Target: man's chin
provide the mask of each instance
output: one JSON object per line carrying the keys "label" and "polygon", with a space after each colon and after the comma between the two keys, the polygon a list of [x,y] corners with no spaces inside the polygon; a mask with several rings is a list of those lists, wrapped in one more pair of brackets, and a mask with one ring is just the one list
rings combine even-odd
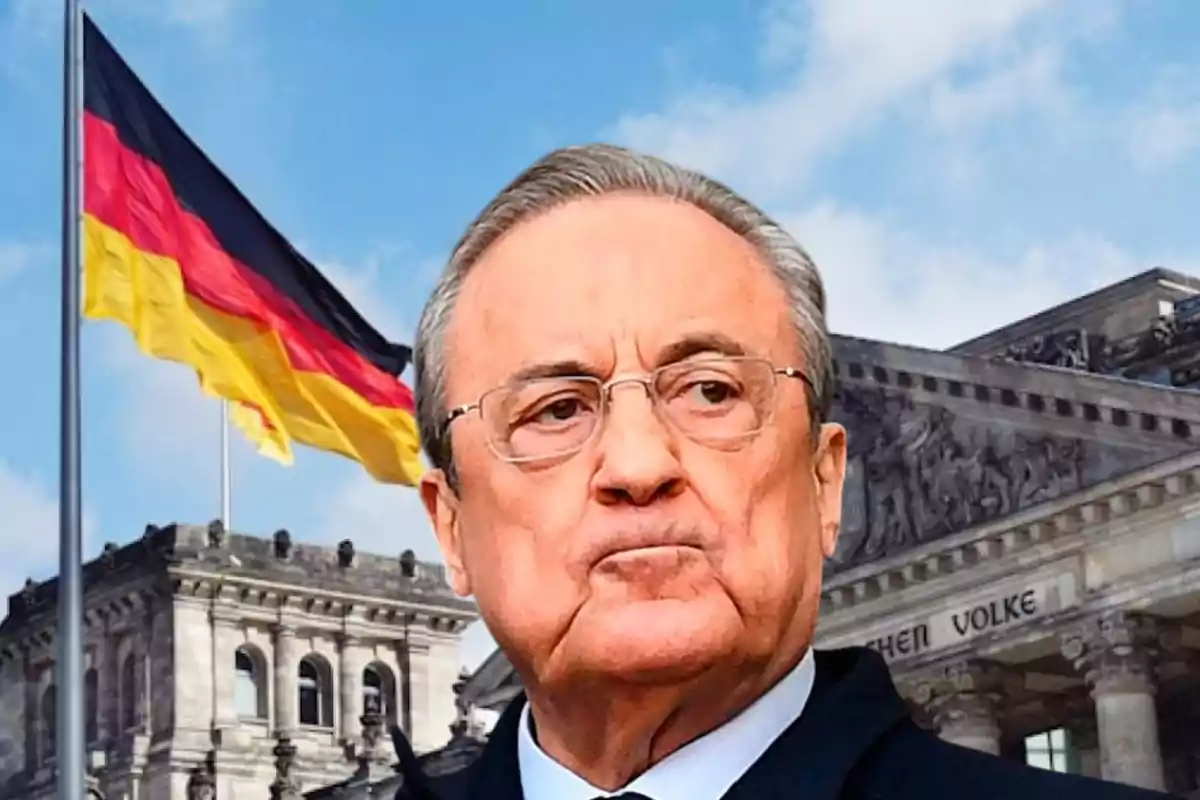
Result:
{"label": "man's chin", "polygon": [[731,605],[714,608],[715,603],[696,598],[688,600],[664,599],[631,602],[579,616],[573,626],[573,646],[575,666],[579,671],[635,683],[658,683],[685,680],[706,669],[735,647],[740,621]]}

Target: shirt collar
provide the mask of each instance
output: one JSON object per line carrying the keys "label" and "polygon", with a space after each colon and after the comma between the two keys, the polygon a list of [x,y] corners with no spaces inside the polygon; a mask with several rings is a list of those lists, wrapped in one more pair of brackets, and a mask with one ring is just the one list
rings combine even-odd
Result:
{"label": "shirt collar", "polygon": [[809,697],[815,677],[815,664],[811,647],[796,667],[766,693],[730,721],[684,746],[653,766],[626,786],[612,793],[598,789],[546,755],[534,740],[531,731],[529,703],[522,709],[518,733],[518,761],[522,788],[526,800],[588,800],[627,792],[638,792],[657,800],[718,800],[762,755],[767,749],[800,715]]}

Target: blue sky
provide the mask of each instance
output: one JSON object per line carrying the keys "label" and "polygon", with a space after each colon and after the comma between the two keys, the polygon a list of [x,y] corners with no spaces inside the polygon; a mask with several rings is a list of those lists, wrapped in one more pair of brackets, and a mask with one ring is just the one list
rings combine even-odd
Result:
{"label": "blue sky", "polygon": [[[274,223],[323,268],[382,330],[406,342],[445,254],[465,224],[502,184],[549,147],[596,139],[632,144],[710,171],[766,206],[809,247],[826,276],[835,331],[942,347],[1157,264],[1200,274],[1200,53],[1193,45],[1200,7],[1188,0],[991,0],[984,4],[949,0],[750,0],[585,3],[435,4],[290,0],[90,0],[94,19],[169,110]],[[13,0],[0,6],[0,350],[4,363],[0,412],[0,592],[15,592],[26,576],[47,577],[56,569],[57,491],[58,236],[61,36],[56,2]],[[84,332],[84,484],[88,551],[137,536],[147,522],[206,521],[218,514],[219,407],[201,395],[187,369],[139,357],[123,328],[88,322]],[[290,470],[261,459],[234,440],[234,525],[260,535],[287,526],[300,539],[331,543],[348,536],[365,550],[437,555],[412,490],[375,485],[353,463],[305,450]],[[463,658],[476,663],[487,648],[486,636],[475,630]]]}

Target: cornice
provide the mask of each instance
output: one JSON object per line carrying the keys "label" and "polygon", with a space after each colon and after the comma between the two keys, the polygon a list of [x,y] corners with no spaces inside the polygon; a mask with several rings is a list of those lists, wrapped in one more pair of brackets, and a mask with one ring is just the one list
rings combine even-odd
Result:
{"label": "cornice", "polygon": [[226,615],[234,610],[246,620],[268,624],[279,623],[300,629],[344,630],[347,621],[353,618],[356,630],[366,634],[373,625],[392,629],[406,624],[448,634],[459,633],[479,617],[472,602],[456,598],[431,598],[427,601],[355,594],[280,583],[245,576],[225,574],[174,566],[168,569],[172,592],[177,602],[194,603],[204,608],[221,607]]}
{"label": "cornice", "polygon": [[1010,562],[1024,555],[1053,549],[1055,543],[1088,529],[1152,511],[1167,503],[1190,497],[1200,498],[1200,451],[1113,479],[1102,484],[903,553],[893,557],[853,568],[828,578],[822,592],[822,616],[880,601],[894,602],[894,592],[943,581],[990,563]]}
{"label": "cornice", "polygon": [[939,401],[978,406],[980,415],[1007,413],[1048,420],[1037,426],[1050,429],[1072,421],[1111,429],[1123,438],[1133,435],[1145,442],[1162,441],[1200,448],[1200,408],[1194,391],[1148,384],[1125,378],[974,356],[965,356],[889,343],[839,337],[840,346],[835,348],[834,372],[839,385],[905,392],[930,403]]}
{"label": "cornice", "polygon": [[[86,635],[98,629],[109,632],[126,630],[146,625],[149,618],[160,606],[165,596],[161,588],[151,578],[135,581],[117,590],[109,589],[93,595],[84,595],[83,627]],[[14,626],[0,642],[0,666],[10,660],[22,658],[24,653],[35,653],[44,651],[55,644],[56,615],[47,613],[37,615],[19,626]]]}

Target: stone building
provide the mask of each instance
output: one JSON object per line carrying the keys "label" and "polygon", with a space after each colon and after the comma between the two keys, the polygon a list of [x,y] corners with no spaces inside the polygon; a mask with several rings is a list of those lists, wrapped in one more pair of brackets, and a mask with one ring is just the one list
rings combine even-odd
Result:
{"label": "stone building", "polygon": [[[849,470],[839,548],[826,569],[817,647],[867,644],[883,654],[919,722],[960,744],[1043,766],[1200,797],[1200,279],[1157,268],[944,351],[838,336],[833,338],[838,384],[834,416],[849,429]],[[497,652],[471,677],[463,702],[494,715],[521,689],[505,657]]]}
{"label": "stone building", "polygon": [[[452,596],[441,566],[418,562],[410,550],[393,558],[356,552],[349,539],[334,548],[294,543],[286,530],[267,540],[228,532],[214,525],[149,527],[141,539],[120,548],[112,544],[84,567],[86,724],[87,750],[96,788],[109,800],[167,800],[206,795],[198,789],[210,785],[222,800],[264,800],[277,780],[291,793],[342,782],[355,774],[378,777],[391,772],[391,744],[379,740],[393,723],[403,730],[419,752],[444,746],[456,717],[453,687],[459,674],[460,631],[476,618],[473,603]],[[0,798],[50,798],[54,796],[55,579],[13,594],[0,634]]]}

